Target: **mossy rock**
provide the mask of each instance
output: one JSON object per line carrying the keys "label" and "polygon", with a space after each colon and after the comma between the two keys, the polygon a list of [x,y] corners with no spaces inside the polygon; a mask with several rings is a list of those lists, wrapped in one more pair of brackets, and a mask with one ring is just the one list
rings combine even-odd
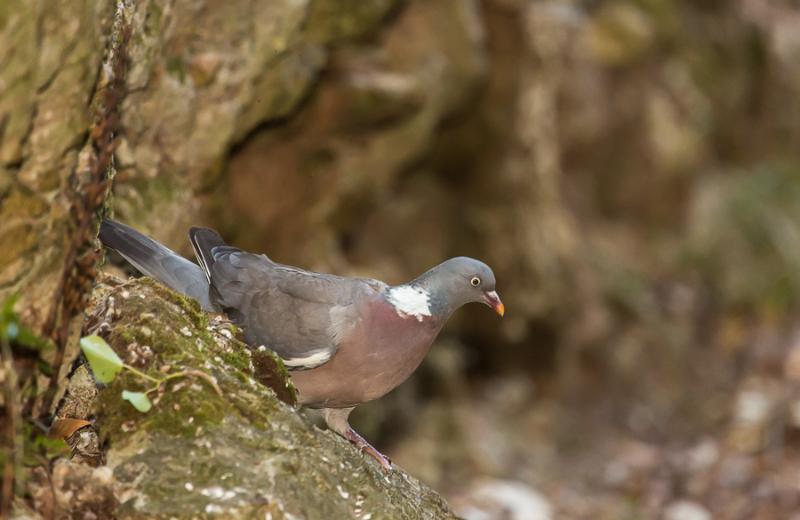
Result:
{"label": "mossy rock", "polygon": [[142,414],[121,398],[122,389],[142,391],[151,385],[127,370],[100,391],[95,406],[95,425],[107,447],[107,466],[112,469],[118,503],[117,515],[122,518],[146,517],[305,518],[450,518],[454,516],[441,496],[398,469],[388,474],[340,437],[317,428],[259,380],[268,381],[289,402],[295,394],[279,358],[253,360],[253,353],[236,338],[237,330],[221,318],[203,313],[197,305],[147,278],[123,283],[106,277],[95,292],[86,332],[102,334],[124,362],[153,377],[185,370],[199,370],[214,378],[222,392],[219,396],[203,378],[187,377],[169,380],[153,399],[152,410]]}

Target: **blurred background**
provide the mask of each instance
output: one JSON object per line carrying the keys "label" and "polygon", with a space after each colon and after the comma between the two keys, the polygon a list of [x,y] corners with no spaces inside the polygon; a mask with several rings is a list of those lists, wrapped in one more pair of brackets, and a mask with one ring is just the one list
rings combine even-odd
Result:
{"label": "blurred background", "polygon": [[[126,120],[115,188],[117,218],[139,225],[188,254],[185,232],[190,224],[215,225],[231,242],[283,262],[318,270],[404,282],[451,255],[470,255],[492,265],[508,311],[503,321],[481,306],[465,308],[454,317],[416,377],[387,398],[359,409],[354,423],[397,463],[442,492],[468,518],[530,518],[536,509],[571,518],[778,518],[800,509],[800,333],[796,311],[800,266],[800,8],[791,0],[689,1],[645,0],[589,1],[418,0],[312,10],[304,26],[308,40],[259,70],[244,110],[220,122],[241,92],[230,93],[237,60],[247,60],[253,42],[237,41],[234,27],[213,35],[167,11],[161,77],[134,68],[128,82],[144,86],[125,101],[139,113]],[[241,14],[217,5],[195,16],[210,27]]]}
{"label": "blurred background", "polygon": [[[800,4],[793,0],[495,0],[235,1],[121,3],[133,22],[112,204],[117,217],[188,254],[187,227],[213,225],[233,244],[309,269],[404,282],[451,255],[474,255],[493,266],[507,311],[502,321],[482,306],[465,307],[454,316],[415,378],[389,396],[357,410],[355,426],[401,466],[439,490],[467,519],[526,518],[548,511],[556,518],[788,518],[800,509],[800,147]],[[68,64],[101,59],[90,41],[113,17],[108,7],[86,0],[79,14],[66,15],[43,48]],[[81,163],[69,134],[47,135],[48,121],[37,121],[42,160],[25,163],[20,181],[45,191],[52,157],[60,150]],[[75,103],[96,79],[76,64],[56,76],[51,108]],[[14,160],[14,118],[10,118],[2,157]],[[36,265],[17,276],[35,276],[46,268]],[[24,189],[11,200],[26,208]],[[78,43],[60,51],[59,37]]]}

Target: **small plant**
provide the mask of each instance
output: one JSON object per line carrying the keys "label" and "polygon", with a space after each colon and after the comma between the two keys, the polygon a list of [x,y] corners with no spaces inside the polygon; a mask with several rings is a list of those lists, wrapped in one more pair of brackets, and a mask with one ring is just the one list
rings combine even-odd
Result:
{"label": "small plant", "polygon": [[197,370],[186,370],[166,375],[160,378],[151,376],[129,365],[125,364],[103,338],[96,335],[92,335],[81,338],[80,347],[87,359],[97,381],[101,383],[111,383],[120,371],[124,369],[129,371],[136,376],[153,384],[151,388],[143,392],[123,390],[122,395],[123,400],[130,402],[132,406],[142,413],[148,412],[153,406],[147,394],[158,391],[163,384],[172,379],[193,376],[203,379],[221,396],[222,392],[214,379],[204,372]]}

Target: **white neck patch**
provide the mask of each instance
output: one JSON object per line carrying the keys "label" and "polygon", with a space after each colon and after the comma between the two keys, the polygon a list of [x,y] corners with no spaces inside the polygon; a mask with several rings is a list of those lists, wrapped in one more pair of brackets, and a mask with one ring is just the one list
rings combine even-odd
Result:
{"label": "white neck patch", "polygon": [[407,285],[402,285],[391,288],[388,293],[388,301],[393,304],[399,316],[412,316],[421,322],[425,316],[431,316],[430,306],[429,305],[430,300],[429,293],[423,289]]}

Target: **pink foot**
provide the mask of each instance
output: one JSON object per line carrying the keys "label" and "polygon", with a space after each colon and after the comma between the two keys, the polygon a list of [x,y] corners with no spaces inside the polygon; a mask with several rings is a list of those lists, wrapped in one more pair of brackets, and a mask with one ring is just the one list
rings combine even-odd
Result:
{"label": "pink foot", "polygon": [[375,448],[355,431],[351,428],[348,428],[346,432],[346,438],[362,451],[373,457],[381,465],[384,470],[388,471],[392,471],[392,463],[390,459]]}

